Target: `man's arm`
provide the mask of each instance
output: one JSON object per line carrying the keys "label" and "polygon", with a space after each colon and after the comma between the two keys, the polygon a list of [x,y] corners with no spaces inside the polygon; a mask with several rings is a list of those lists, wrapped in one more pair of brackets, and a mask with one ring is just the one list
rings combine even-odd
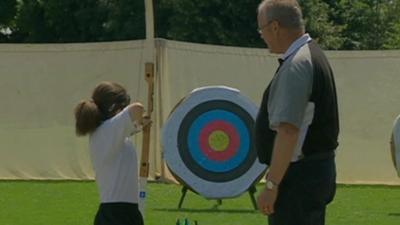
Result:
{"label": "man's arm", "polygon": [[[280,123],[277,128],[277,134],[275,138],[275,141],[272,158],[267,179],[278,185],[283,178],[289,165],[295,149],[297,142],[299,134],[299,129],[295,126],[288,123]],[[268,215],[274,213],[274,207],[278,194],[278,187],[271,189],[267,189],[267,182],[265,187],[262,191],[258,198],[258,208],[263,214]]]}
{"label": "man's arm", "polygon": [[299,134],[299,129],[295,126],[288,123],[281,123],[277,129],[277,134],[275,138],[275,142],[272,157],[271,164],[269,170],[268,177],[266,178],[277,184],[279,184],[283,178],[290,163],[296,146]]}

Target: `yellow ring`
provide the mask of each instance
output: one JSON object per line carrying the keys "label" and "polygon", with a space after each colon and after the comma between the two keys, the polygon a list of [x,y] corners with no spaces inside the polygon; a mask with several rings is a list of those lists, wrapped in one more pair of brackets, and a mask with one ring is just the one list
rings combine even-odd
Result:
{"label": "yellow ring", "polygon": [[217,131],[214,131],[209,135],[208,140],[209,145],[213,150],[218,152],[225,151],[229,145],[230,140],[228,135],[224,132],[220,130],[215,130]]}

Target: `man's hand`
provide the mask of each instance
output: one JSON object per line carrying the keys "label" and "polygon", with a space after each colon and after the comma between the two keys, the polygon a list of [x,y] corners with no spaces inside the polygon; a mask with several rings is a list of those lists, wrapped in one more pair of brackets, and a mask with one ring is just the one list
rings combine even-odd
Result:
{"label": "man's hand", "polygon": [[261,213],[265,215],[270,215],[274,213],[274,207],[278,194],[278,190],[270,190],[266,188],[265,187],[258,197],[258,202],[257,200],[258,206],[258,208]]}

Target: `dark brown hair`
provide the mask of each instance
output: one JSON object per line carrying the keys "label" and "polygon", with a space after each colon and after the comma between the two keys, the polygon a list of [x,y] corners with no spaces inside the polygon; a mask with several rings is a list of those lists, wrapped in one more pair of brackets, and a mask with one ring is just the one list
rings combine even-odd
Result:
{"label": "dark brown hair", "polygon": [[76,123],[75,126],[77,136],[83,136],[89,134],[93,132],[100,126],[103,121],[108,119],[115,115],[118,110],[122,109],[128,105],[130,101],[130,98],[126,91],[124,87],[119,84],[111,82],[102,82],[97,85],[92,94],[92,100],[83,100],[76,106],[74,111]]}

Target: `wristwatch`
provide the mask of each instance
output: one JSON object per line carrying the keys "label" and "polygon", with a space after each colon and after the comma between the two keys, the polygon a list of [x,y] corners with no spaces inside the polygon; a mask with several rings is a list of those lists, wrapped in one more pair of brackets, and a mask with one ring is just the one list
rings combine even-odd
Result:
{"label": "wristwatch", "polygon": [[271,190],[273,191],[277,190],[278,186],[279,185],[274,182],[268,179],[266,179],[266,188],[267,190]]}

